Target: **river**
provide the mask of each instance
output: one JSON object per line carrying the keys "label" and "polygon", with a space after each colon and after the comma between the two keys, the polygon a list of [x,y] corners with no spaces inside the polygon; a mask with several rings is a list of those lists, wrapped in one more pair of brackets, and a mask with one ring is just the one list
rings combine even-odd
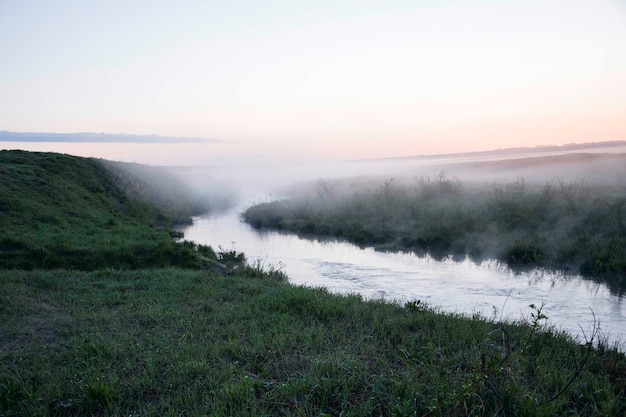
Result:
{"label": "river", "polygon": [[576,276],[570,276],[537,270],[525,273],[515,273],[494,261],[477,264],[468,259],[461,262],[450,260],[440,261],[407,253],[378,252],[370,248],[364,249],[343,241],[305,239],[292,234],[256,230],[240,220],[238,209],[221,213],[194,218],[194,224],[183,230],[186,239],[218,249],[233,250],[245,253],[250,263],[257,263],[283,270],[293,284],[314,287],[325,287],[335,293],[357,293],[369,299],[382,298],[399,302],[421,300],[444,311],[469,315],[477,314],[502,320],[516,320],[529,317],[534,310],[528,306],[545,304],[543,312],[548,318],[548,324],[567,331],[583,342],[590,336],[595,320],[602,334],[612,342],[626,341],[626,310],[624,298],[611,294],[605,286]]}

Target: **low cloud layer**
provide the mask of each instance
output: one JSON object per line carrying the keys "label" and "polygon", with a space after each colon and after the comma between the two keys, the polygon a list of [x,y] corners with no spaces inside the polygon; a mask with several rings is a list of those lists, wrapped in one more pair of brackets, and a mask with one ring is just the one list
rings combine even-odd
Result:
{"label": "low cloud layer", "polygon": [[221,141],[215,139],[182,137],[171,137],[152,134],[151,135],[115,134],[86,132],[76,133],[48,133],[0,131],[0,142],[52,142],[75,143],[133,143],[156,144],[185,143],[220,143]]}

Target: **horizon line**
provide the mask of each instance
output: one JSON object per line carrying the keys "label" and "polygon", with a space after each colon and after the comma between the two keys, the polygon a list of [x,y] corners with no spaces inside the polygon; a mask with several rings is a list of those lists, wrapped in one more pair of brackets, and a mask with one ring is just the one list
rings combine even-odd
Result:
{"label": "horizon line", "polygon": [[154,134],[140,135],[140,134],[93,132],[61,133],[41,132],[16,132],[4,130],[0,130],[0,142],[53,143],[128,143],[151,144],[188,143],[226,143],[223,141],[212,138],[184,137],[166,136]]}

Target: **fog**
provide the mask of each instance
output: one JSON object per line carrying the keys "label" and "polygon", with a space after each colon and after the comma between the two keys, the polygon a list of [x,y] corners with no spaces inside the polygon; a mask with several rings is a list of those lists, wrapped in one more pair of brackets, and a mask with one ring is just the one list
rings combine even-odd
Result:
{"label": "fog", "polygon": [[522,178],[528,183],[542,185],[552,182],[623,186],[626,182],[626,143],[618,142],[614,144],[567,147],[553,147],[443,155],[371,160],[326,161],[296,160],[247,159],[243,160],[233,158],[205,166],[168,166],[168,170],[193,190],[206,198],[220,202],[214,206],[224,207],[225,202],[240,206],[287,196],[317,187],[321,182],[341,184],[349,192],[350,185],[370,183],[378,185],[391,178],[398,183],[415,181],[420,178],[436,178],[444,172],[447,177],[458,179],[464,183],[499,184],[515,181]]}
{"label": "fog", "polygon": [[216,247],[232,248],[244,252],[249,259],[284,268],[292,283],[397,300],[421,299],[452,312],[489,314],[492,309],[501,309],[514,320],[533,303],[546,302],[550,323],[576,334],[591,321],[590,307],[611,340],[624,340],[624,297],[626,286],[611,272],[623,267],[623,226],[626,222],[623,202],[626,198],[626,145],[616,146],[591,146],[584,148],[547,148],[375,160],[272,163],[239,163],[235,161],[203,167],[180,167],[172,169],[193,188],[218,190],[232,197],[233,208],[224,213],[209,213],[184,231],[186,238]]}

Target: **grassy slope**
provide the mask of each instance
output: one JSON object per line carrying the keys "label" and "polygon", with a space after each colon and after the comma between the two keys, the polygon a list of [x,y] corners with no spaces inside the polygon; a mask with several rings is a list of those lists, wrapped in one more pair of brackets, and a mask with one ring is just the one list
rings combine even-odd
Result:
{"label": "grassy slope", "polygon": [[0,159],[0,268],[51,268],[64,267],[86,269],[109,267],[137,268],[149,265],[168,265],[174,262],[184,263],[190,261],[182,246],[175,245],[164,226],[171,226],[173,222],[186,218],[201,207],[194,205],[186,211],[167,212],[149,205],[140,190],[153,187],[149,182],[135,180],[127,165],[106,165],[101,161],[57,154],[16,151],[1,151]]}
{"label": "grassy slope", "polygon": [[[219,273],[175,267],[119,270],[100,265],[96,271],[48,270],[0,270],[0,416],[43,415],[417,415],[619,415],[626,412],[626,362],[623,356],[601,344],[599,350],[581,346],[543,326],[545,320],[539,309],[530,310],[528,325],[499,323],[479,317],[469,319],[440,314],[416,301],[403,307],[385,302],[367,302],[355,296],[345,297],[288,285],[280,273],[242,266]],[[49,155],[17,153],[17,162],[2,162],[2,172],[13,170],[11,200],[3,197],[3,210],[7,203],[48,207],[53,203],[63,207],[47,211],[48,219],[36,218],[38,211],[14,211],[3,226],[13,226],[35,238],[42,223],[65,226],[58,231],[68,236],[88,230],[88,221],[106,214],[135,231],[145,228],[148,236],[167,237],[148,225],[149,215],[128,216],[131,208],[115,187],[108,189],[109,177],[91,165],[93,161]],[[41,175],[46,164],[86,169],[70,181],[72,172],[56,177]],[[74,203],[63,206],[52,190],[64,184],[64,199]],[[118,244],[122,248],[136,239],[121,233]],[[102,226],[95,233],[112,233]],[[109,251],[105,244],[92,250]],[[39,245],[49,244],[39,236]],[[70,208],[76,215],[67,219]]]}
{"label": "grassy slope", "polygon": [[165,167],[149,166],[133,163],[126,163],[103,160],[98,160],[112,175],[116,184],[134,197],[135,201],[141,203],[158,224],[167,226],[173,223],[188,223],[191,216],[205,212],[215,206],[215,202],[199,196],[181,182]]}

